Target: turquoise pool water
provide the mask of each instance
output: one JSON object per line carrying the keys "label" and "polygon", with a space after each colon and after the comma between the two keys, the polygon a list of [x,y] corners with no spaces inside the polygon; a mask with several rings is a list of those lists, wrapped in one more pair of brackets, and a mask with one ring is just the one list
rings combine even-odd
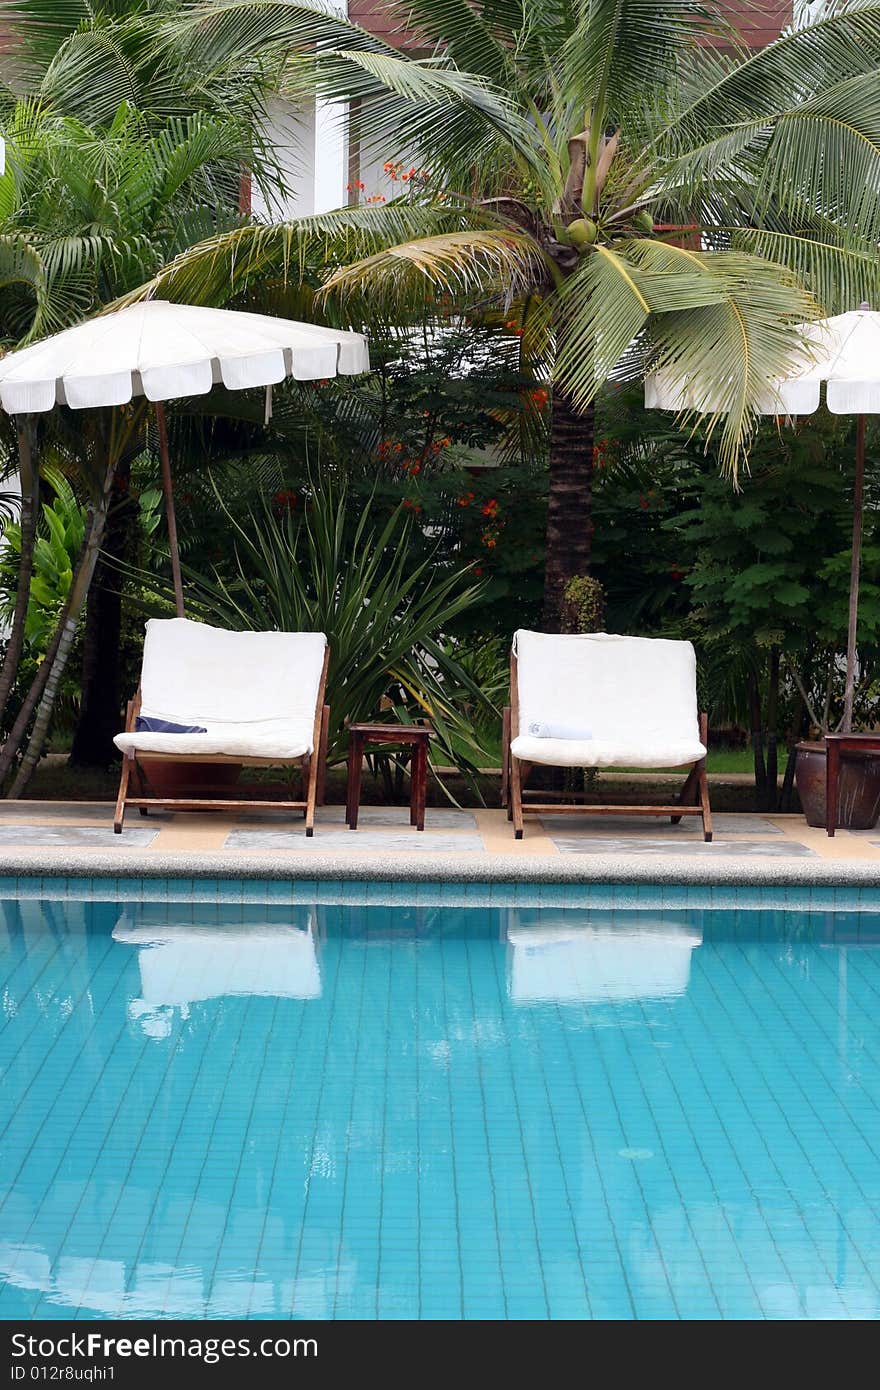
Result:
{"label": "turquoise pool water", "polygon": [[880,912],[838,893],[831,908],[808,912],[780,893],[755,909],[731,893],[654,895],[640,889],[635,907],[609,890],[536,891],[388,889],[378,885],[247,893],[199,884],[200,901],[175,901],[173,885],[105,902],[95,890],[0,900],[3,1031],[0,1046],[0,1316],[7,1318],[231,1317],[402,1318],[876,1318],[880,1302]]}

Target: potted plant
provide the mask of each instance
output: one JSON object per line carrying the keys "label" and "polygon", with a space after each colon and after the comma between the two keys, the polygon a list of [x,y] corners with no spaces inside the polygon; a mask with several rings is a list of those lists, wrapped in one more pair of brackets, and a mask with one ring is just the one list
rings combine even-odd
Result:
{"label": "potted plant", "polygon": [[[838,648],[829,647],[816,654],[805,677],[791,664],[789,669],[803,699],[811,725],[811,737],[796,744],[795,780],[803,812],[809,825],[824,828],[826,824],[826,734],[845,725],[846,662]],[[839,827],[859,830],[872,829],[880,816],[880,756],[841,759],[838,798],[838,823]],[[859,723],[868,726],[876,721],[878,714],[876,650],[865,643],[860,653],[858,677],[852,684],[852,708]]]}

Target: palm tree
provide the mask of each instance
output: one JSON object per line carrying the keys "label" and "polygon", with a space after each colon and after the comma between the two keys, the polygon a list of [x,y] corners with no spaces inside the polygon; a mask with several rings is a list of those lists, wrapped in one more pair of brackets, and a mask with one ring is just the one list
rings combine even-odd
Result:
{"label": "palm tree", "polygon": [[[284,67],[284,53],[271,49],[250,52],[245,61],[236,57],[209,72],[200,49],[200,31],[183,45],[180,27],[191,6],[186,0],[43,0],[0,0],[0,32],[5,40],[0,55],[0,120],[3,105],[23,96],[38,100],[42,107],[57,114],[75,117],[93,129],[110,127],[122,102],[138,111],[153,129],[160,129],[169,118],[199,114],[230,119],[233,112],[252,147],[271,163],[261,138],[265,94],[276,87]],[[258,178],[261,172],[254,159],[246,161]]]}
{"label": "palm tree", "polygon": [[[238,121],[199,115],[169,119],[152,131],[137,112],[122,104],[108,129],[95,131],[74,118],[54,115],[29,102],[19,103],[7,125],[7,172],[0,180],[0,242],[16,250],[22,263],[36,270],[8,285],[0,305],[0,333],[9,341],[25,342],[69,325],[139,283],[177,251],[208,231],[238,226],[237,198],[242,148]],[[20,794],[40,753],[81,610],[90,588],[108,528],[124,531],[128,510],[126,478],[131,459],[145,448],[143,401],[119,412],[85,412],[73,422],[59,412],[19,429],[20,458],[23,465],[22,560],[16,605],[0,687],[8,697],[18,659],[27,604],[36,517],[33,493],[38,451],[32,442],[39,431],[39,449],[64,461],[89,498],[89,521],[86,539],[66,609],[0,756],[0,782],[8,775],[32,717],[35,725],[12,794]],[[110,566],[95,589],[90,624],[93,640],[101,643],[110,660],[97,663],[106,703],[109,698],[111,732],[118,719],[112,679],[118,656],[119,581]]]}
{"label": "palm tree", "polygon": [[184,253],[152,282],[151,292],[206,302],[225,301],[270,272],[293,275],[319,239],[330,264],[324,288],[352,319],[445,297],[456,304],[502,311],[530,361],[542,364],[553,386],[544,617],[557,624],[565,582],[588,568],[590,556],[593,400],[610,374],[662,369],[691,382],[690,399],[714,402],[703,423],[724,469],[736,475],[768,381],[786,369],[797,349],[799,321],[876,297],[880,286],[880,3],[832,0],[760,52],[746,53],[711,4],[689,0],[406,0],[411,29],[440,41],[428,56],[400,51],[331,13],[287,0],[212,0],[194,6],[181,27],[182,52],[198,49],[207,72],[289,44],[288,82],[350,104],[350,136],[361,152],[393,159],[414,150],[425,173],[416,194],[276,226],[244,227]]}

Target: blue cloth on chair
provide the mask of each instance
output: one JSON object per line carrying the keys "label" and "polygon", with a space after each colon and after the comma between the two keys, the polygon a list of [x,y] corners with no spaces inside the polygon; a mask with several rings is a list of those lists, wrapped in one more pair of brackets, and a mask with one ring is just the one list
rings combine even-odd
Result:
{"label": "blue cloth on chair", "polygon": [[187,725],[152,717],[136,716],[135,732],[144,732],[170,734],[183,734],[206,733],[207,729],[201,726]]}

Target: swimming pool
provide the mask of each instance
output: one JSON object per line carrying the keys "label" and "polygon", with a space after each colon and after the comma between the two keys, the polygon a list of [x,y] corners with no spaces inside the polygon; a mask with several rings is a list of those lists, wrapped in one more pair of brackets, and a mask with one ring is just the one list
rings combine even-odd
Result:
{"label": "swimming pool", "polygon": [[880,903],[828,889],[828,906],[809,912],[796,894],[767,890],[759,907],[730,890],[582,890],[302,885],[244,891],[240,885],[198,884],[199,900],[175,900],[175,885],[111,888],[95,883],[0,897],[0,970],[3,1012],[0,1165],[0,1318],[208,1317],[423,1318],[875,1318],[880,1310]]}

